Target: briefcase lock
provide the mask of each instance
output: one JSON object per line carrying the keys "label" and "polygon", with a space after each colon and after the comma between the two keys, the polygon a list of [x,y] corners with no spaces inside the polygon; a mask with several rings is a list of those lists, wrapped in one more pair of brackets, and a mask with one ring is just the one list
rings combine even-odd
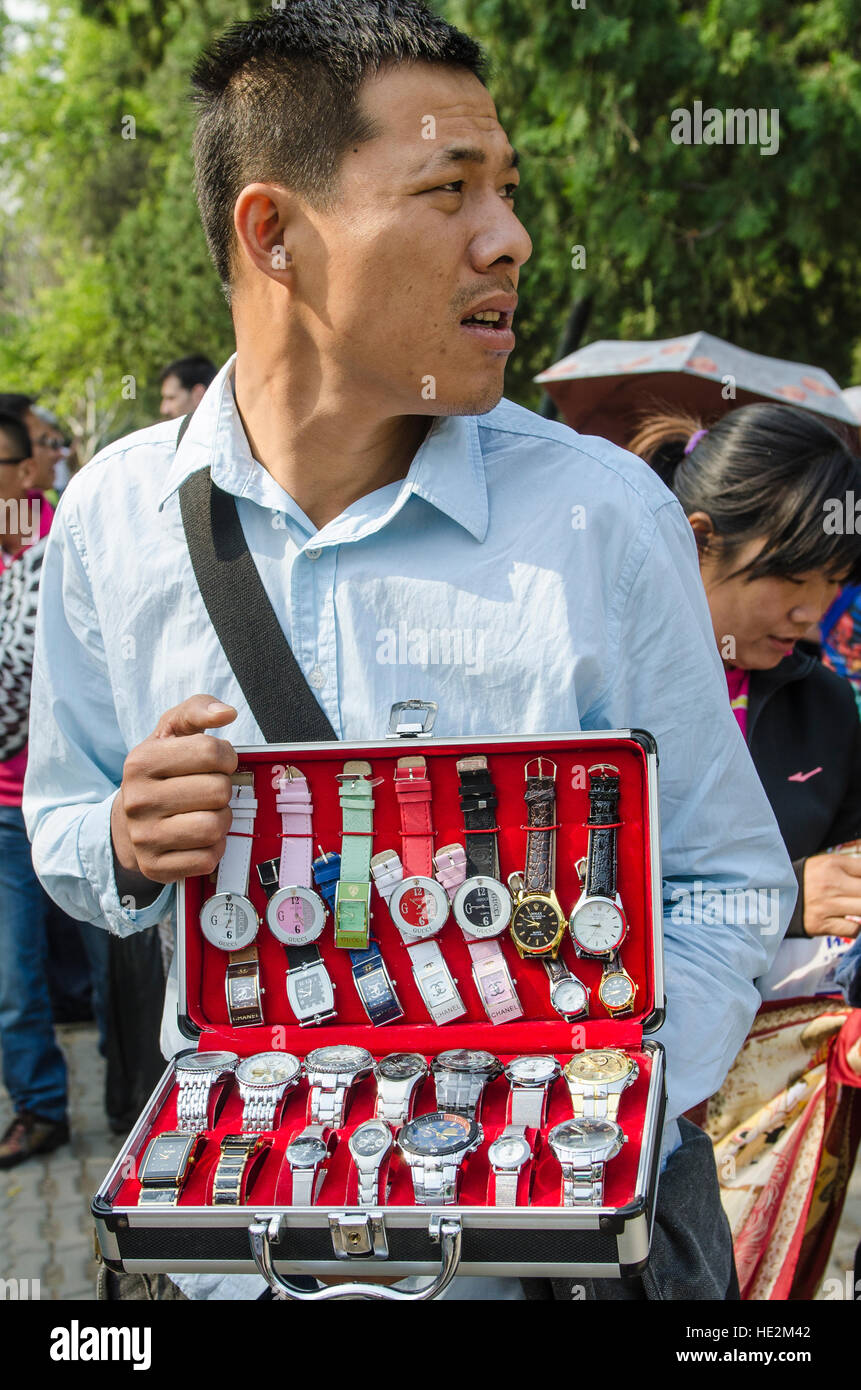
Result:
{"label": "briefcase lock", "polygon": [[370,1256],[380,1259],[388,1259],[388,1249],[382,1213],[370,1212],[343,1212],[329,1214],[328,1219],[334,1252],[338,1259],[363,1258]]}

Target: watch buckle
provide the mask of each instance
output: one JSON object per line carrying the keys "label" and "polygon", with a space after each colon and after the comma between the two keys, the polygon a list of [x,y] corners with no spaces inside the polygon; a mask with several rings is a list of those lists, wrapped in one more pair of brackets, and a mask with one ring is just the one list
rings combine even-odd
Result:
{"label": "watch buckle", "polygon": [[[412,699],[394,703],[391,707],[387,734],[387,738],[410,738],[428,735],[433,727],[438,709],[438,702]],[[422,711],[420,719],[409,717],[418,711]]]}
{"label": "watch buckle", "polygon": [[388,1259],[388,1248],[382,1214],[374,1213],[340,1212],[327,1215],[334,1253],[337,1259],[343,1260],[372,1257],[378,1259]]}
{"label": "watch buckle", "polygon": [[527,761],[524,767],[524,776],[527,781],[529,777],[529,768],[535,764],[538,764],[538,777],[544,777],[543,764],[547,763],[553,770],[551,779],[555,781],[557,773],[557,766],[555,762],[549,758],[539,755]]}

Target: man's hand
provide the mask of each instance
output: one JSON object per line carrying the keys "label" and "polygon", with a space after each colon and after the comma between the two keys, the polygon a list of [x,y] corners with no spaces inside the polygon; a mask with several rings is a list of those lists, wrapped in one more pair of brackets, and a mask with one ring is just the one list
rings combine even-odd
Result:
{"label": "man's hand", "polygon": [[857,937],[861,921],[861,845],[858,853],[836,853],[815,855],[806,860],[804,868],[804,929],[808,936],[835,935],[846,937]]}
{"label": "man's hand", "polygon": [[111,809],[111,833],[119,895],[127,893],[155,900],[154,885],[169,884],[185,877],[211,874],[222,857],[233,816],[228,806],[232,794],[231,777],[238,764],[238,756],[229,741],[206,734],[205,729],[230,724],[237,716],[237,710],[203,694],[192,696],[163,715],[153,733],[130,752],[124,763],[122,783]]}

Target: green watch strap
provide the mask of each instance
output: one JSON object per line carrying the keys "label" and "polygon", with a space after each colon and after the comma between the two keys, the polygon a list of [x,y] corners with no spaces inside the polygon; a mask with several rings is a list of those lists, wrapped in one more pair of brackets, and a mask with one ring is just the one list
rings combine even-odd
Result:
{"label": "green watch strap", "polygon": [[341,776],[340,797],[343,833],[341,855],[341,867],[335,902],[335,941],[337,946],[351,950],[367,948],[370,934],[370,864],[373,841],[373,807],[372,784],[368,777],[372,770],[368,762],[346,762]]}

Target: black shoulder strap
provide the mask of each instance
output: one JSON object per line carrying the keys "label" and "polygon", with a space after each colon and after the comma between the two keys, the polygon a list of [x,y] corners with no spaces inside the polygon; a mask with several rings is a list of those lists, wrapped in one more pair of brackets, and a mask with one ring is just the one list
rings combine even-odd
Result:
{"label": "black shoulder strap", "polygon": [[[284,635],[247,546],[233,497],[213,484],[208,467],[191,474],[179,488],[181,516],[194,572],[206,608],[227,659],[267,743],[333,741],[338,737],[305,678]],[[177,446],[188,426],[191,416],[185,416],[177,438]]]}

